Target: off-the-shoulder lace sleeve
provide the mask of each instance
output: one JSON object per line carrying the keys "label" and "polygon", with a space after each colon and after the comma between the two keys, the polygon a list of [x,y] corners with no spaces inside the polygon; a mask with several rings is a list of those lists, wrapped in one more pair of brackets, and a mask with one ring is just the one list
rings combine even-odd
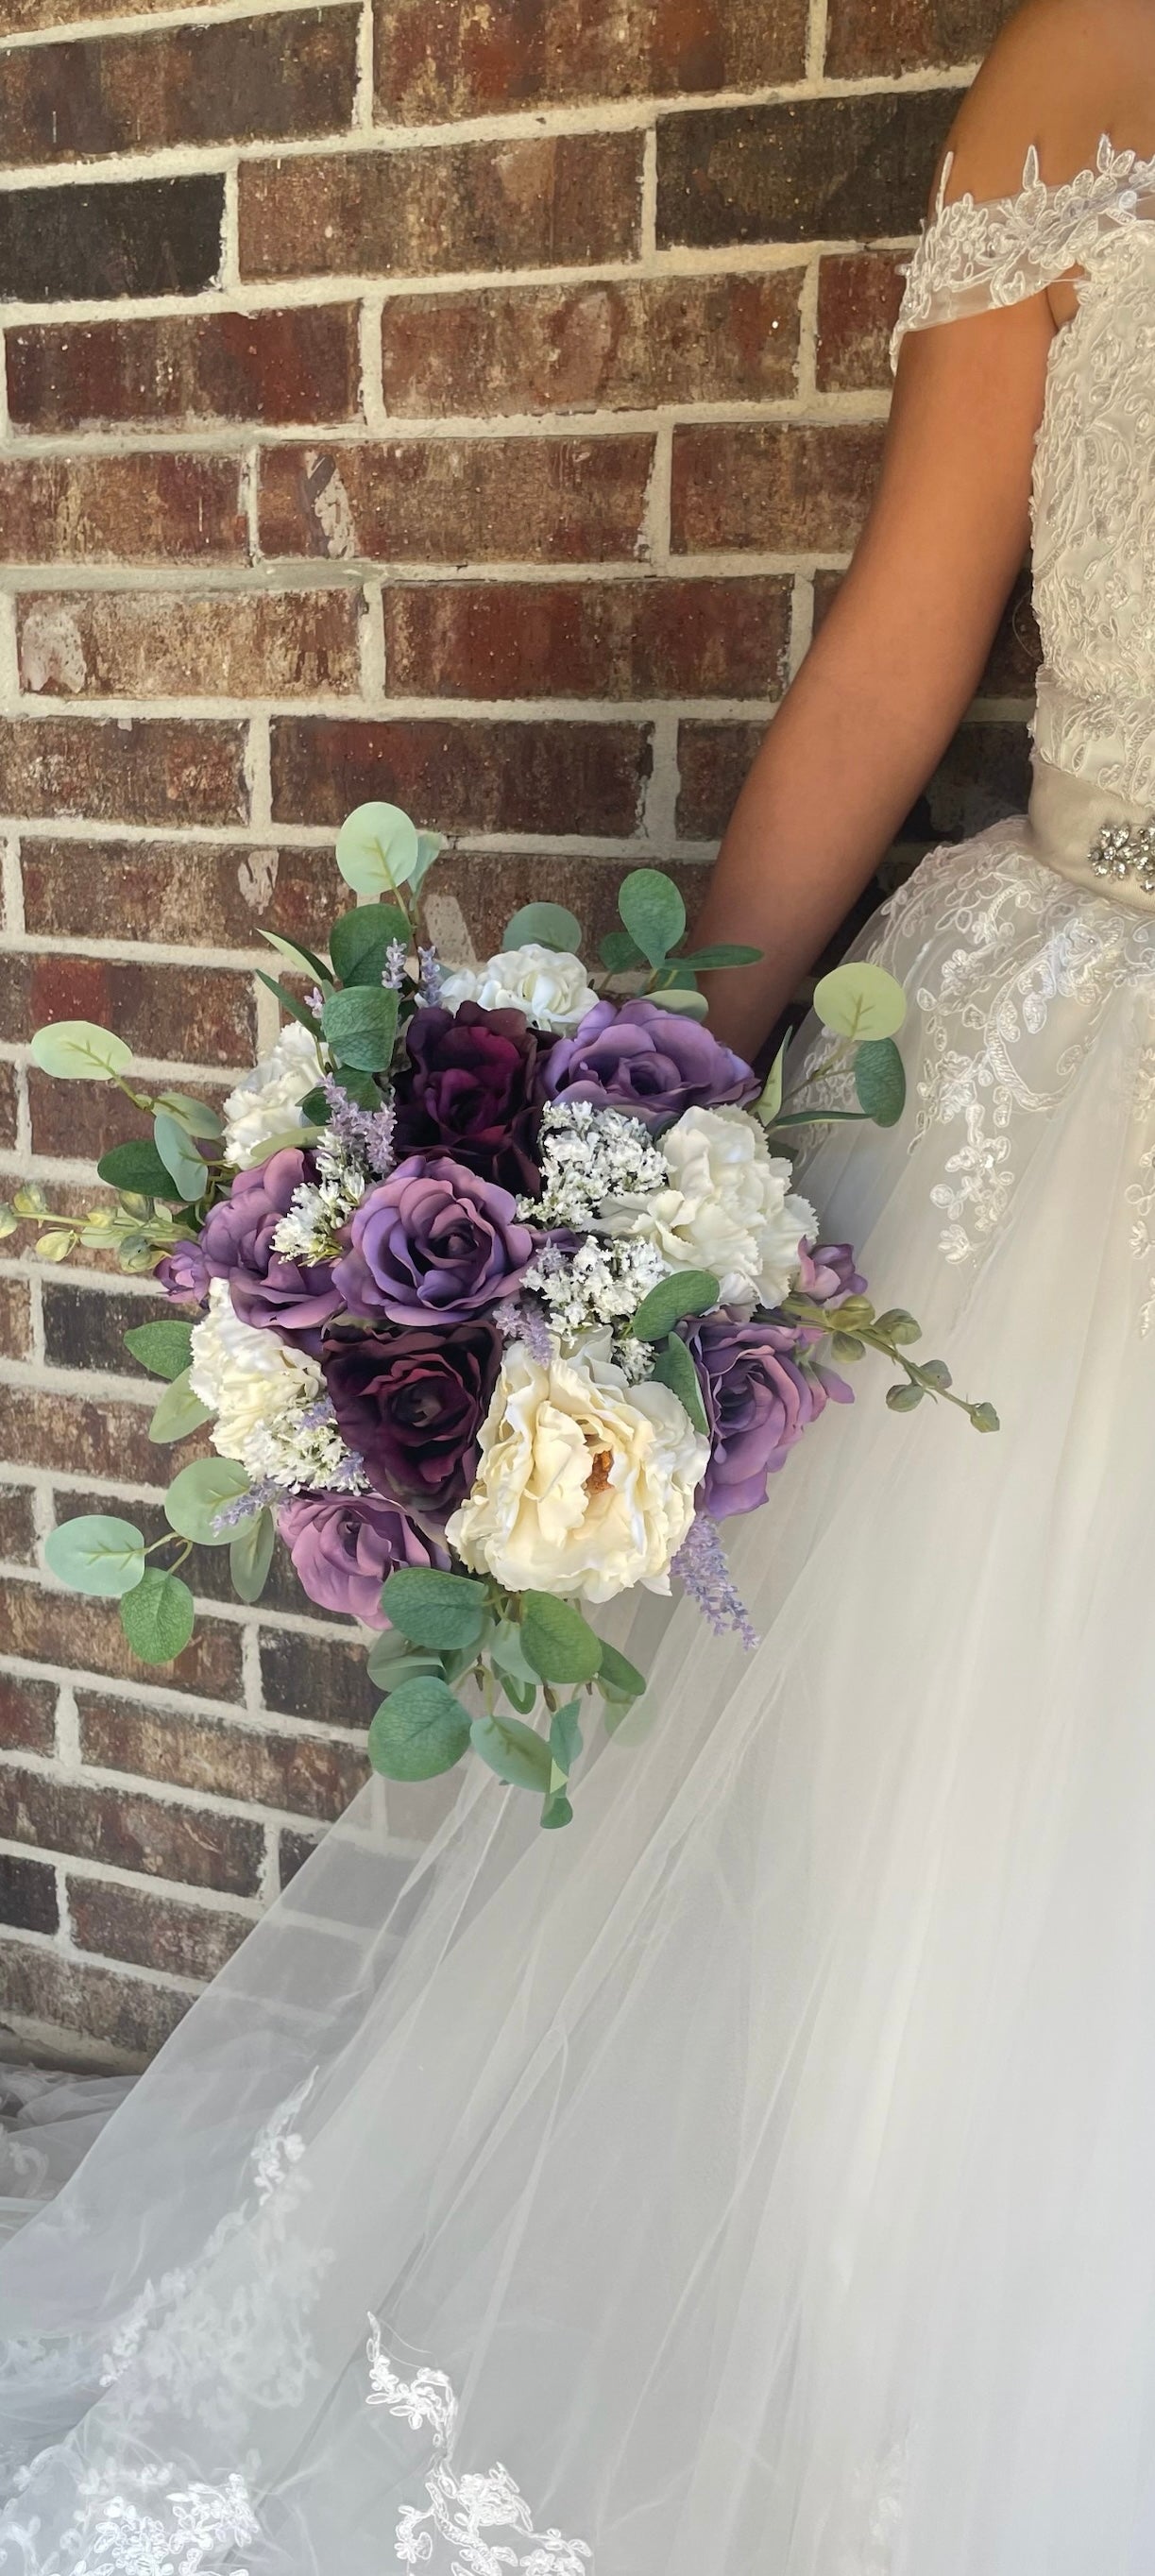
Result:
{"label": "off-the-shoulder lace sleeve", "polygon": [[1103,232],[1134,217],[1141,199],[1155,187],[1155,161],[1142,162],[1133,151],[1116,151],[1108,134],[1100,138],[1095,165],[1052,187],[1042,182],[1035,144],[1027,151],[1020,190],[1014,195],[977,202],[969,192],[944,203],[954,153],[944,159],[934,210],[905,269],[906,286],[889,347],[892,370],[905,333],[988,309],[1010,305],[1040,291],[1077,264]]}

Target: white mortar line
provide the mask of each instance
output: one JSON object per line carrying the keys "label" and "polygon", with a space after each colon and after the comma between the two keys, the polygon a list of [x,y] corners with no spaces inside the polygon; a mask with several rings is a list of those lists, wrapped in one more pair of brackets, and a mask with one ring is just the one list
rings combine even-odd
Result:
{"label": "white mortar line", "polygon": [[660,255],[657,234],[658,150],[657,126],[655,121],[643,128],[643,148],[640,233],[639,248],[641,264],[647,269],[658,261]]}
{"label": "white mortar line", "polygon": [[[327,1817],[277,1805],[260,1805],[213,1791],[187,1788],[171,1781],[157,1782],[151,1776],[86,1764],[75,1778],[70,1773],[63,1785],[83,1789],[112,1789],[121,1794],[145,1795],[164,1807],[188,1813],[202,1811],[226,1819],[260,1822],[273,1818],[284,1827],[318,1828],[331,1820]],[[59,1765],[49,1757],[0,1747],[0,1772],[21,1773],[59,1783],[64,1779]]]}
{"label": "white mortar line", "polygon": [[[5,1924],[1,1938],[14,1947],[47,1954],[59,1959],[66,1957],[70,1967],[89,1965],[102,1973],[164,1993],[186,1994],[194,1998],[203,1991],[203,1980],[195,1980],[175,1971],[160,1971],[141,1963],[106,1958],[104,1954],[69,1949],[64,1951],[56,1937]],[[19,2032],[42,2033],[47,2040],[50,2035],[48,2026],[28,2016],[16,2014],[4,2006],[0,2026]],[[131,2060],[139,2064],[139,2053],[113,2050],[103,2041],[91,2042],[102,2063]]]}
{"label": "white mortar line", "polygon": [[629,438],[672,423],[691,427],[813,418],[817,422],[886,420],[891,403],[888,387],[824,394],[805,412],[796,395],[687,400],[663,405],[573,408],[556,411],[423,414],[391,412],[376,423],[358,418],[326,423],[262,423],[215,420],[207,424],[139,421],[79,432],[69,429],[46,434],[22,429],[6,445],[3,456],[14,463],[48,459],[70,465],[96,463],[107,458],[150,458],[171,453],[242,462],[258,436],[261,449],[379,447],[381,443],[540,440],[551,438],[578,444],[604,437]]}
{"label": "white mortar line", "polygon": [[374,111],[374,19],[373,0],[363,0],[357,31],[357,78],[352,120],[353,129],[368,136],[372,134]]}
{"label": "white mortar line", "polygon": [[215,285],[225,292],[236,293],[241,287],[239,231],[239,177],[238,158],[235,154],[224,167],[224,200],[221,245],[221,261]]}
{"label": "white mortar line", "polygon": [[[362,590],[367,583],[449,590],[476,586],[598,589],[612,584],[655,585],[664,580],[756,580],[772,574],[791,576],[815,562],[842,562],[846,558],[755,549],[694,555],[670,553],[668,542],[668,500],[673,423],[657,430],[638,544],[653,544],[655,554],[579,563],[455,559],[434,563],[355,556],[338,560],[281,558],[223,571],[174,566],[172,572],[129,566],[81,567],[60,564],[0,570],[0,588],[14,598],[67,602],[73,599],[186,599],[207,605],[218,599],[274,599]],[[23,693],[30,709],[42,703],[82,710],[93,702],[74,695],[50,700],[45,693]],[[307,698],[276,701],[289,712],[314,704]],[[252,698],[227,701],[249,712]],[[156,701],[134,700],[131,704],[150,711]]]}
{"label": "white mortar line", "polygon": [[20,861],[18,837],[6,833],[0,845],[0,889],[2,893],[0,912],[4,926],[4,935],[18,937],[24,932],[23,882]]}

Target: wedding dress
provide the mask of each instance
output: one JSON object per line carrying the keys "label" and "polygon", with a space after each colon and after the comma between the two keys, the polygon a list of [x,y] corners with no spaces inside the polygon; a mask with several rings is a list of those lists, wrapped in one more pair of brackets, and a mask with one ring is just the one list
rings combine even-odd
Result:
{"label": "wedding dress", "polygon": [[1103,140],[1095,168],[1045,187],[1032,154],[1014,198],[939,205],[909,270],[899,334],[1020,298],[1077,269],[1077,314],[1054,338],[1034,475],[1035,600],[1044,642],[1031,810],[930,855],[858,943],[905,980],[911,1113],[897,1130],[832,1128],[807,1169],[828,1230],[854,1239],[880,1304],[902,1294],[966,1391],[997,1402],[1002,1435],[980,1439],[946,1406],[895,1418],[864,1366],[855,1409],[828,1413],[757,1514],[729,1526],[734,1568],[762,1642],[721,1645],[689,1604],[617,1605],[615,1635],[654,1672],[644,1717],[594,1754],[565,1834],[541,1834],[534,1802],[469,1766],[455,1808],[397,1898],[382,1849],[385,1784],[369,1786],[138,2083],[103,2088],[12,2078],[0,2310],[0,2570],[14,2576],[497,2576],[1149,2576],[1155,2567],[1155,1303],[1155,371],[1155,168]]}

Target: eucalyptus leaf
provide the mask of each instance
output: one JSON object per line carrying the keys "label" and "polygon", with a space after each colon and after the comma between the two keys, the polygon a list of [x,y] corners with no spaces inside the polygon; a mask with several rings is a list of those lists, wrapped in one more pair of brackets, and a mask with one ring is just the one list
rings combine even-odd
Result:
{"label": "eucalyptus leaf", "polygon": [[563,906],[547,901],[528,904],[517,911],[507,924],[502,943],[503,951],[510,951],[529,944],[537,944],[560,953],[573,954],[580,950],[582,935],[581,925],[574,914]]}
{"label": "eucalyptus leaf", "polygon": [[869,960],[844,962],[821,979],[814,990],[813,1007],[821,1023],[837,1035],[857,1041],[882,1039],[894,1035],[906,1018],[906,999],[902,985],[884,969]]}
{"label": "eucalyptus leaf", "polygon": [[276,1526],[272,1512],[266,1507],[252,1515],[238,1526],[230,1542],[230,1574],[233,1587],[239,1599],[247,1603],[255,1603],[264,1592],[272,1562],[276,1537]]}
{"label": "eucalyptus leaf", "polygon": [[686,925],[685,907],[678,889],[671,879],[655,869],[644,868],[631,872],[622,883],[618,899],[619,914],[627,930],[651,965],[660,965],[684,934]]}
{"label": "eucalyptus leaf", "polygon": [[496,1626],[488,1647],[490,1659],[495,1669],[504,1677],[511,1677],[522,1683],[531,1684],[536,1692],[539,1685],[539,1677],[527,1660],[519,1626],[514,1621],[503,1620]]}
{"label": "eucalyptus leaf", "polygon": [[761,1093],[753,1106],[753,1114],[765,1125],[771,1125],[777,1118],[782,1107],[785,1061],[789,1043],[788,1037],[783,1042],[774,1061]]}
{"label": "eucalyptus leaf", "polygon": [[231,1529],[217,1530],[214,1515],[249,1489],[249,1476],[237,1462],[215,1456],[193,1461],[175,1477],[165,1497],[165,1513],[171,1527],[194,1544],[228,1546],[232,1535]]}
{"label": "eucalyptus leaf", "polygon": [[702,1269],[674,1273],[658,1282],[642,1301],[634,1316],[630,1329],[634,1336],[648,1342],[664,1341],[681,1319],[712,1310],[719,1302],[720,1286],[717,1276]]}
{"label": "eucalyptus leaf", "polygon": [[601,1662],[598,1675],[598,1691],[604,1696],[611,1693],[618,1698],[629,1700],[641,1697],[647,1687],[645,1676],[612,1644],[603,1639]]}
{"label": "eucalyptus leaf", "polygon": [[299,943],[263,928],[259,934],[274,950],[299,971],[303,968],[308,971],[324,991],[330,987],[332,979],[328,967],[312,950]]}
{"label": "eucalyptus leaf", "polygon": [[190,1135],[218,1144],[223,1138],[223,1125],[218,1113],[207,1104],[191,1096],[172,1091],[166,1091],[156,1096],[154,1108],[169,1110]]}
{"label": "eucalyptus leaf", "polygon": [[643,966],[647,961],[641,949],[627,931],[611,930],[603,936],[599,944],[599,951],[602,962],[612,975],[622,974]]}
{"label": "eucalyptus leaf", "polygon": [[170,1381],[181,1375],[190,1366],[192,1326],[188,1321],[176,1317],[156,1319],[126,1330],[123,1337],[125,1345],[135,1359],[152,1374]]}
{"label": "eucalyptus leaf", "polygon": [[415,1649],[399,1630],[387,1629],[376,1637],[366,1659],[366,1669],[369,1679],[388,1692],[416,1674],[444,1677],[442,1659],[435,1649]]}
{"label": "eucalyptus leaf", "polygon": [[383,1070],[390,1064],[396,1039],[398,1016],[398,994],[385,989],[378,983],[350,985],[328,997],[322,1011],[323,1032],[338,1061],[364,1073]]}
{"label": "eucalyptus leaf", "polygon": [[174,1574],[148,1568],[138,1585],[122,1599],[120,1609],[121,1626],[131,1648],[140,1660],[153,1666],[174,1662],[189,1643],[195,1624],[195,1604],[189,1587]]}
{"label": "eucalyptus leaf", "polygon": [[105,1081],[123,1075],[132,1061],[132,1050],[115,1033],[83,1019],[49,1023],[34,1032],[30,1045],[31,1058],[38,1068],[56,1079],[79,1079]]}
{"label": "eucalyptus leaf", "polygon": [[554,1770],[565,1777],[570,1774],[581,1756],[583,1745],[580,1723],[580,1701],[574,1697],[552,1713],[549,1736],[549,1749]]}
{"label": "eucalyptus leaf", "polygon": [[463,1756],[470,1744],[471,1719],[445,1683],[434,1676],[408,1678],[378,1709],[369,1728],[368,1751],[372,1768],[389,1778],[414,1781],[434,1777],[452,1768]]}
{"label": "eucalyptus leaf", "polygon": [[760,948],[732,943],[720,943],[686,955],[681,962],[699,972],[735,968],[758,962],[764,953]]}
{"label": "eucalyptus leaf", "polygon": [[101,1515],[81,1515],[56,1526],[45,1541],[45,1559],[51,1571],[69,1588],[99,1598],[120,1598],[140,1582],[145,1570],[144,1540],[139,1530],[123,1518]]}
{"label": "eucalyptus leaf", "polygon": [[531,1669],[547,1682],[583,1683],[594,1679],[602,1661],[602,1643],[574,1604],[551,1594],[531,1590],[523,1596],[522,1638],[525,1654]]}
{"label": "eucalyptus leaf", "polygon": [[160,1109],[154,1117],[154,1141],[160,1158],[183,1201],[193,1204],[203,1196],[209,1180],[206,1163],[189,1139],[186,1129],[171,1111]]}
{"label": "eucalyptus leaf", "polygon": [[858,1101],[865,1114],[882,1128],[893,1127],[901,1118],[906,1100],[906,1080],[902,1057],[892,1037],[865,1040],[859,1047],[854,1062],[854,1079]]}
{"label": "eucalyptus leaf", "polygon": [[470,1578],[432,1569],[399,1566],[390,1574],[382,1590],[382,1606],[390,1624],[419,1646],[454,1647],[469,1645],[479,1635],[484,1619],[486,1597],[484,1585]]}
{"label": "eucalyptus leaf", "polygon": [[148,1435],[150,1441],[159,1445],[167,1445],[186,1438],[211,1418],[211,1408],[205,1406],[192,1390],[189,1375],[185,1370],[171,1382],[160,1397],[150,1420]]}
{"label": "eucalyptus leaf", "polygon": [[501,1780],[511,1785],[545,1792],[550,1784],[551,1761],[548,1743],[520,1719],[495,1712],[474,1719],[471,1729],[471,1741],[474,1749]]}
{"label": "eucalyptus leaf", "polygon": [[563,1789],[551,1789],[545,1801],[540,1822],[543,1829],[556,1829],[564,1827],[573,1821],[573,1807]]}
{"label": "eucalyptus leaf", "polygon": [[341,876],[359,894],[372,897],[395,892],[416,874],[422,854],[418,831],[409,816],[392,804],[374,801],[359,805],[343,822],[336,843],[336,862]]}
{"label": "eucalyptus leaf", "polygon": [[859,1337],[851,1333],[835,1330],[831,1336],[831,1353],[836,1359],[848,1363],[853,1363],[864,1356],[866,1346]]}
{"label": "eucalyptus leaf", "polygon": [[500,1673],[498,1677],[501,1690],[515,1711],[522,1717],[530,1716],[537,1701],[539,1685],[534,1681],[523,1682],[506,1673]]}
{"label": "eucalyptus leaf", "polygon": [[150,1138],[127,1140],[108,1149],[100,1158],[97,1165],[98,1176],[114,1189],[149,1199],[159,1198],[174,1202],[181,1200],[184,1194]]}
{"label": "eucalyptus leaf", "polygon": [[418,891],[446,844],[446,836],[436,832],[422,829],[417,834],[418,849],[417,858],[409,881],[414,892]]}
{"label": "eucalyptus leaf", "polygon": [[413,935],[407,915],[395,905],[371,902],[342,913],[333,923],[330,945],[333,966],[343,985],[380,984],[390,948],[401,944],[408,953]]}
{"label": "eucalyptus leaf", "polygon": [[687,1345],[675,1334],[671,1334],[659,1350],[654,1363],[653,1377],[667,1388],[679,1399],[695,1430],[708,1437],[708,1427],[697,1371]]}
{"label": "eucalyptus leaf", "polygon": [[320,1027],[314,1012],[286,986],[258,968],[255,979],[272,993],[280,1005],[288,1014],[302,1025],[317,1039],[320,1035]]}
{"label": "eucalyptus leaf", "polygon": [[698,990],[680,986],[660,990],[654,997],[659,1000],[662,1008],[702,1023],[707,1019],[709,1007],[707,997]]}

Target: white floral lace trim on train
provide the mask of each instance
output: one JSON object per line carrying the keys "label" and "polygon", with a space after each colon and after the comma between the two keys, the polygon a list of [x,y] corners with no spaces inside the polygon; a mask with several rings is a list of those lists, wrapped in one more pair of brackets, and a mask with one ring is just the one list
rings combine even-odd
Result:
{"label": "white floral lace trim on train", "polygon": [[[566,2539],[558,2529],[534,2530],[531,2509],[501,2462],[482,2473],[455,2471],[451,2458],[459,2405],[451,2383],[444,2373],[423,2366],[410,2381],[402,2380],[383,2346],[380,2323],[372,2317],[368,2348],[370,2387],[367,2406],[384,2408],[416,2429],[430,2428],[434,2460],[424,2480],[428,2506],[405,2505],[395,2530],[395,2563],[407,2567],[443,2568],[445,2576],[501,2576],[501,2569],[517,2569],[525,2576],[588,2576],[593,2554],[585,2542]],[[528,2548],[494,2547],[484,2535],[495,2530],[513,2531]]]}

